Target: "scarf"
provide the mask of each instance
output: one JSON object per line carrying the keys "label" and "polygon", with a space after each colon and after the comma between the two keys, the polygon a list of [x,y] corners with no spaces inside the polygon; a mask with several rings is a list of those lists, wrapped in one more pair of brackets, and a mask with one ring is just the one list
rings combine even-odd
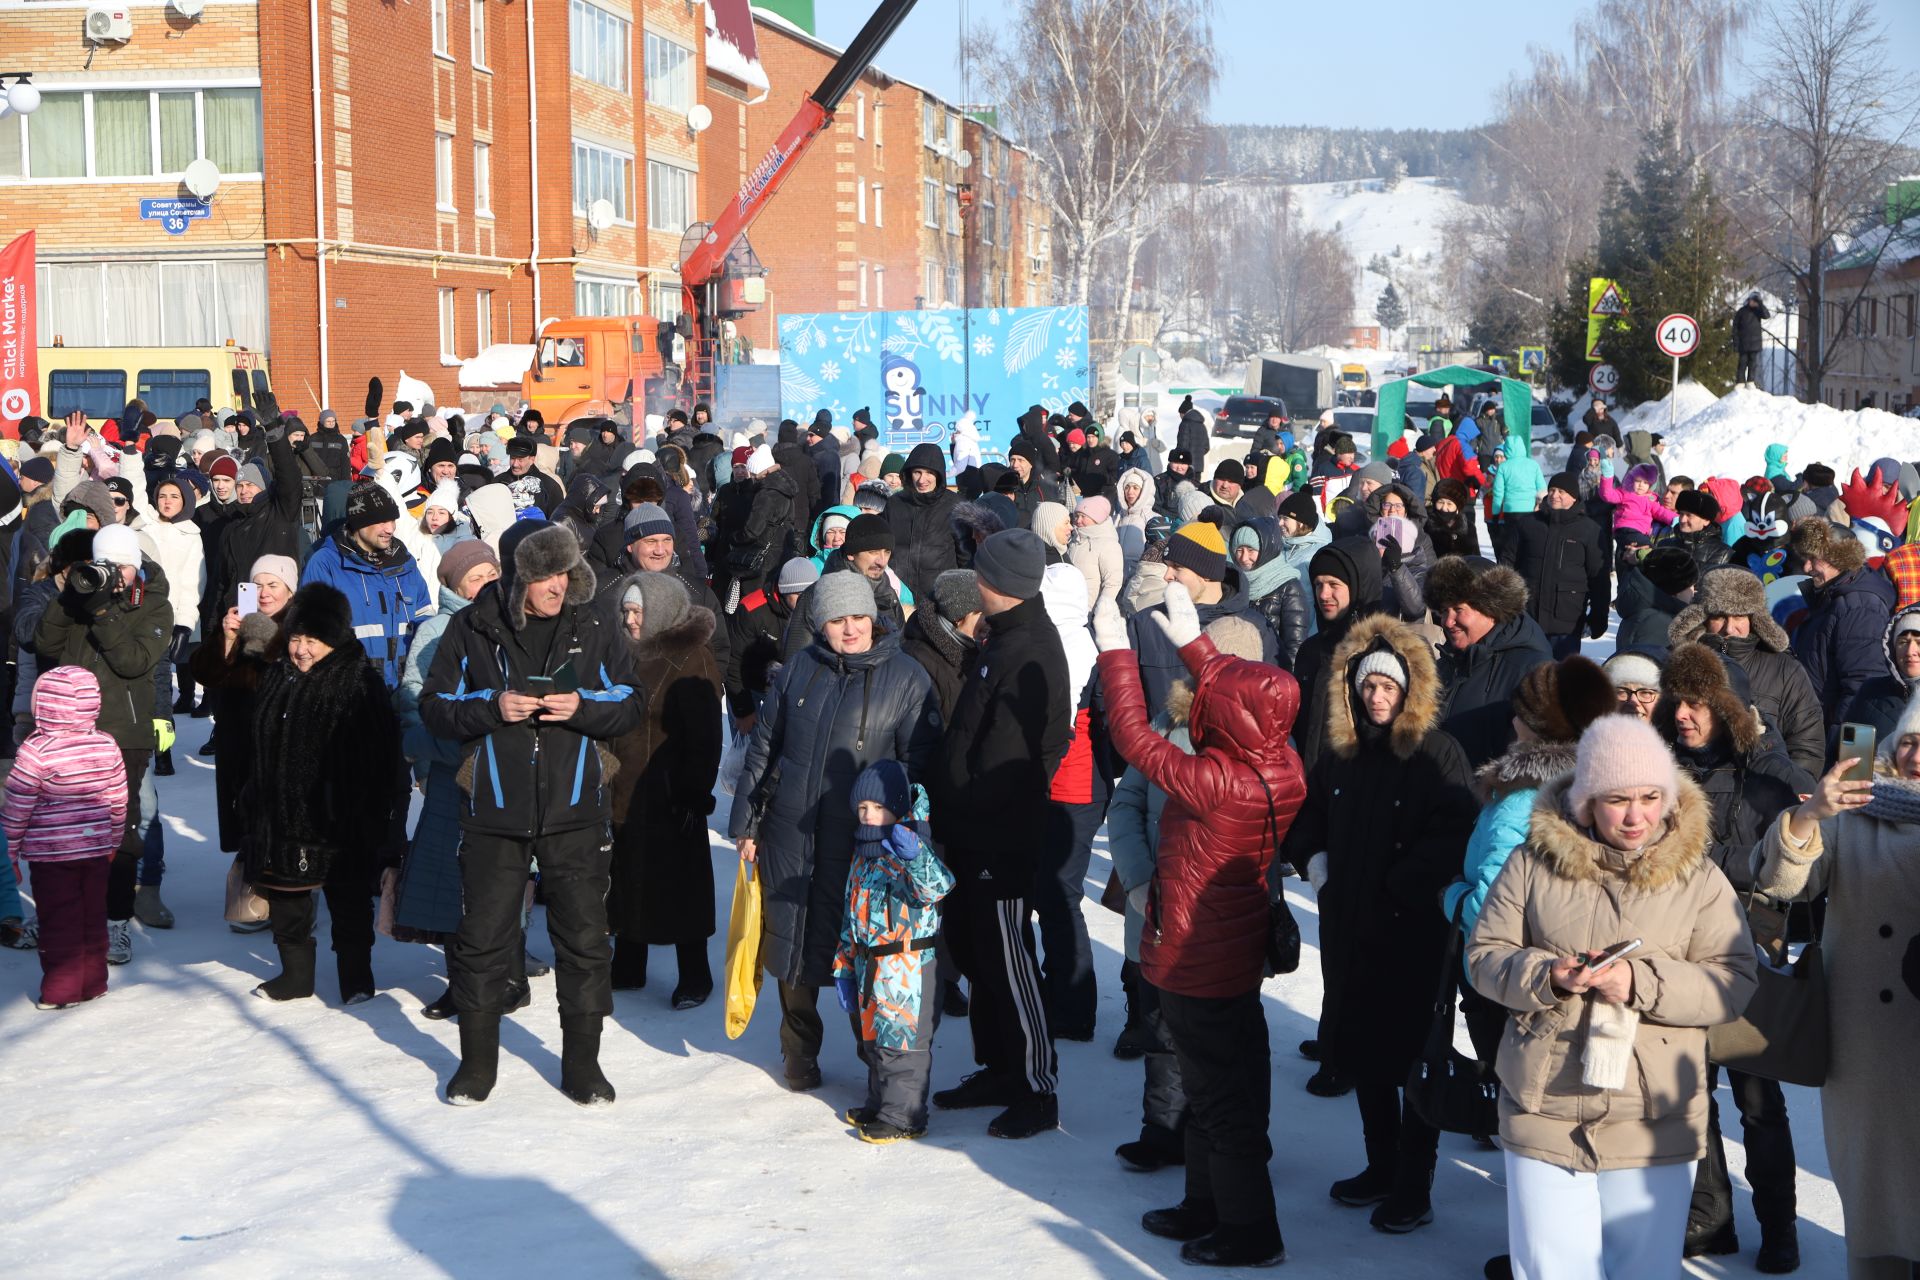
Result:
{"label": "scarf", "polygon": [[1250,569],[1242,571],[1246,578],[1249,600],[1262,600],[1276,590],[1289,577],[1298,578],[1300,572],[1280,555]]}
{"label": "scarf", "polygon": [[1878,776],[1874,781],[1871,801],[1857,811],[1863,816],[1892,823],[1920,823],[1920,781]]}

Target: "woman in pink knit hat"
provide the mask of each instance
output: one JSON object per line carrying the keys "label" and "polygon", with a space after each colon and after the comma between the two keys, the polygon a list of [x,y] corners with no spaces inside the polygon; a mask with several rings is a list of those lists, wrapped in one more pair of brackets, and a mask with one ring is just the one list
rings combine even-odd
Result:
{"label": "woman in pink knit hat", "polygon": [[[1539,789],[1527,836],[1494,881],[1468,944],[1468,968],[1475,989],[1511,1012],[1498,1055],[1512,1274],[1522,1280],[1574,1275],[1640,1280],[1678,1277],[1695,1166],[1704,1153],[1707,1122],[1706,1028],[1738,1017],[1755,988],[1757,963],[1748,927],[1727,877],[1708,859],[1710,807],[1696,785],[1682,775],[1657,731],[1634,716],[1601,716],[1582,733],[1574,771]],[[1601,955],[1625,943],[1631,947],[1617,960]]]}

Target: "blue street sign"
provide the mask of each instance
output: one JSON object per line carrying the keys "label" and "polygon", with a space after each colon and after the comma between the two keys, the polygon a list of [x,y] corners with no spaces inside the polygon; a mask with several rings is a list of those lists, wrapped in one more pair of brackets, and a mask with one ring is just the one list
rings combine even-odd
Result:
{"label": "blue street sign", "polygon": [[210,218],[210,206],[206,201],[190,198],[158,198],[139,200],[139,217],[143,220],[161,220],[167,234],[177,236],[185,233],[192,221]]}

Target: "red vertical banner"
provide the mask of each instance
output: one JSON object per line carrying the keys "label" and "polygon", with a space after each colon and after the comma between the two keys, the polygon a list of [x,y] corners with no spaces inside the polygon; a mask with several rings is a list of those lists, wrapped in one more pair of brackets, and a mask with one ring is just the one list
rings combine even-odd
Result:
{"label": "red vertical banner", "polygon": [[27,231],[0,250],[0,435],[17,440],[21,419],[34,413],[39,393],[37,355],[35,232]]}

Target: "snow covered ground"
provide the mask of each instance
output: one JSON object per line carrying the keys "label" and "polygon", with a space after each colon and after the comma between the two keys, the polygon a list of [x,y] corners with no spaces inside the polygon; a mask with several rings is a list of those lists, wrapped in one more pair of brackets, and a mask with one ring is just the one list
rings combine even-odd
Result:
{"label": "snow covered ground", "polygon": [[[1410,280],[1418,280],[1420,297],[1434,293],[1430,286],[1443,245],[1445,226],[1460,215],[1465,203],[1457,192],[1435,178],[1406,178],[1392,191],[1383,190],[1378,180],[1293,185],[1290,189],[1309,227],[1340,231],[1362,269],[1356,286],[1353,325],[1373,325],[1376,302],[1388,278],[1365,268],[1376,254],[1386,258],[1405,298]],[[1425,314],[1417,299],[1409,299],[1414,323],[1429,324],[1438,319],[1455,320],[1454,316],[1436,317]]]}
{"label": "snow covered ground", "polygon": [[[1906,461],[1920,456],[1920,419],[1905,418],[1877,409],[1846,411],[1742,387],[1686,417],[1689,384],[1682,383],[1681,424],[1668,434],[1668,474],[1719,474],[1741,478],[1764,473],[1764,450],[1772,442],[1788,445],[1788,468],[1794,472],[1817,460],[1833,467],[1841,484],[1846,482],[1855,468],[1867,470],[1875,459],[1887,456]],[[1652,414],[1660,423],[1666,420],[1664,403]]]}
{"label": "snow covered ground", "polygon": [[[1142,1234],[1138,1214],[1181,1198],[1180,1173],[1123,1173],[1110,1152],[1137,1133],[1141,1069],[1109,1055],[1120,1021],[1120,920],[1088,900],[1103,997],[1098,1041],[1061,1046],[1062,1131],[1017,1144],[985,1136],[986,1112],[937,1113],[927,1140],[875,1148],[854,1141],[838,1113],[862,1100],[863,1072],[831,1011],[823,1090],[799,1097],[781,1088],[772,989],[741,1041],[724,1038],[721,1005],[671,1012],[672,950],[655,949],[649,988],[618,994],[602,1057],[620,1098],[611,1110],[582,1111],[557,1092],[559,1038],[552,977],[534,980],[534,1006],[507,1021],[499,1086],[488,1105],[455,1110],[437,1097],[457,1058],[457,1026],[423,1020],[418,1009],[442,990],[439,952],[382,938],[374,954],[380,997],[343,1011],[323,944],[319,999],[278,1007],[248,993],[277,967],[268,935],[235,936],[220,921],[226,858],[211,844],[211,762],[194,754],[209,722],[182,720],[177,776],[160,784],[170,843],[166,896],[180,923],[167,933],[135,928],[134,957],[99,1003],[62,1014],[32,1009],[39,969],[32,953],[0,951],[0,1071],[12,1084],[10,1159],[0,1166],[0,1250],[13,1274],[36,1277],[449,1275],[470,1276],[1128,1276],[1178,1273],[1177,1246]],[[1294,1049],[1312,1033],[1320,994],[1312,897],[1292,895],[1310,951],[1300,972],[1266,984],[1273,1062],[1272,1166],[1293,1276],[1359,1278],[1477,1277],[1484,1257],[1505,1249],[1500,1157],[1458,1137],[1443,1139],[1434,1225],[1408,1237],[1387,1237],[1326,1198],[1326,1185],[1364,1163],[1353,1101],[1315,1099],[1302,1088],[1313,1068]],[[1838,1205],[1827,1177],[1815,1094],[1792,1088],[1807,1277],[1837,1276],[1844,1268]],[[972,1068],[965,1023],[943,1026],[936,1047],[937,1088]],[[1757,1232],[1744,1191],[1737,1207],[1746,1257],[1695,1267],[1694,1276],[1747,1276]],[[730,887],[735,859],[716,836],[718,883]],[[1089,874],[1093,895],[1109,873],[1103,849]],[[532,949],[552,955],[537,915]]]}

